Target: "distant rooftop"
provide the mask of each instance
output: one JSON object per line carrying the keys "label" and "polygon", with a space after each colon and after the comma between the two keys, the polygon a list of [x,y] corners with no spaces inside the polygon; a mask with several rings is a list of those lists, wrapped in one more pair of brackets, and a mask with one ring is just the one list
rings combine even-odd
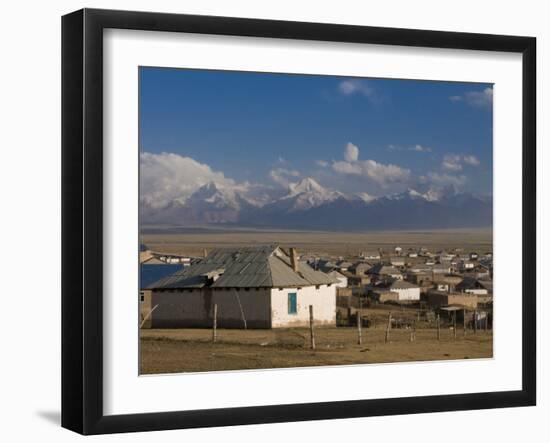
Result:
{"label": "distant rooftop", "polygon": [[168,264],[164,263],[156,264],[158,263],[151,264],[148,262],[140,264],[140,288],[147,288],[153,283],[165,277],[183,269],[183,265],[179,264]]}
{"label": "distant rooftop", "polygon": [[401,289],[417,288],[419,287],[409,282],[402,280],[395,280],[395,281],[388,285],[388,288],[392,290]]}
{"label": "distant rooftop", "polygon": [[367,272],[370,274],[387,275],[395,275],[400,274],[399,270],[393,266],[380,263],[373,265]]}

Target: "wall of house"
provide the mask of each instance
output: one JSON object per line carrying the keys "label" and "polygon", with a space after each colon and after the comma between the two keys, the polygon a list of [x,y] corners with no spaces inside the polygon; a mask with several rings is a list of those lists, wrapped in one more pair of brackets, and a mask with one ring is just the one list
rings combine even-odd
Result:
{"label": "wall of house", "polygon": [[247,328],[271,328],[270,289],[254,289],[247,290],[223,289],[206,289],[163,291],[154,291],[152,295],[152,306],[158,305],[152,316],[152,328],[159,328],[212,327],[213,319],[213,305],[218,304],[217,326],[221,328],[244,328],[243,313]]}
{"label": "wall of house", "polygon": [[141,328],[151,328],[151,318],[150,314],[152,307],[152,291],[148,290],[143,290],[139,292],[139,303],[140,309],[139,320],[139,324]]}
{"label": "wall of house", "polygon": [[341,276],[343,277],[337,277],[338,281],[335,285],[340,288],[346,288],[348,285],[348,278],[345,276]]}
{"label": "wall of house", "polygon": [[[271,318],[272,327],[286,327],[309,326],[309,305],[313,305],[314,319],[315,325],[336,325],[336,285],[320,285],[318,289],[314,286],[299,288],[285,288],[281,290],[275,288],[271,290]],[[288,309],[288,294],[295,292],[297,295],[297,310],[296,314],[289,314]]]}
{"label": "wall of house", "polygon": [[477,296],[472,294],[458,293],[451,294],[438,292],[429,292],[427,296],[427,300],[429,305],[435,307],[445,306],[452,305],[459,305],[474,309],[477,307],[478,301]]}
{"label": "wall of house", "polygon": [[399,295],[399,300],[402,301],[413,301],[420,300],[420,288],[416,287],[414,288],[392,289],[393,292],[397,292]]}
{"label": "wall of house", "polygon": [[387,291],[386,292],[374,293],[377,298],[378,302],[383,303],[390,301],[399,301],[399,295],[397,292]]}
{"label": "wall of house", "polygon": [[479,288],[475,289],[468,289],[464,290],[464,292],[470,294],[483,295],[487,295],[488,293],[489,292],[485,289]]}

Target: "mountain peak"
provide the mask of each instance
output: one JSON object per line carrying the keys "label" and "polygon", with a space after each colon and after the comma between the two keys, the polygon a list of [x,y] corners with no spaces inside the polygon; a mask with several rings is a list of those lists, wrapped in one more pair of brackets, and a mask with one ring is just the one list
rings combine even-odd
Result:
{"label": "mountain peak", "polygon": [[213,192],[220,191],[224,191],[225,189],[225,187],[214,181],[210,181],[208,182],[199,188],[200,189],[208,190]]}
{"label": "mountain peak", "polygon": [[289,184],[290,193],[294,195],[306,192],[324,193],[327,192],[324,188],[311,177],[306,177],[299,182],[295,184]]}
{"label": "mountain peak", "polygon": [[377,198],[371,195],[366,192],[360,192],[355,194],[355,198],[356,196],[357,198],[365,203],[369,203],[377,199]]}

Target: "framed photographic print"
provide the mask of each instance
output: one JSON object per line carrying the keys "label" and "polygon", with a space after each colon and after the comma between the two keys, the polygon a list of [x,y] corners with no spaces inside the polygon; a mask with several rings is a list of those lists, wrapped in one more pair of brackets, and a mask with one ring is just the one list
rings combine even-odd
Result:
{"label": "framed photographic print", "polygon": [[233,18],[84,9],[62,17],[62,169],[63,175],[62,426],[84,434],[92,434],[508,407],[536,404],[535,278],[536,238],[535,77],[536,43],[535,38]]}

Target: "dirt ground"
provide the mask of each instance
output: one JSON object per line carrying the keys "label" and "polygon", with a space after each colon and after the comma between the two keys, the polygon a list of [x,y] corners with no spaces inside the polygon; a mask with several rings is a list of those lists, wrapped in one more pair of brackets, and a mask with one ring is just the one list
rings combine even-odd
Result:
{"label": "dirt ground", "polygon": [[287,231],[226,231],[218,230],[194,232],[172,232],[165,229],[156,231],[143,230],[141,239],[152,251],[195,256],[202,256],[204,249],[208,251],[217,247],[229,247],[259,244],[276,243],[285,248],[296,247],[302,253],[332,256],[353,256],[365,251],[375,252],[380,248],[390,252],[397,244],[404,249],[426,247],[433,251],[452,248],[463,248],[466,253],[470,251],[485,252],[492,251],[492,229],[464,229],[421,231],[403,231],[354,233]]}
{"label": "dirt ground", "polygon": [[436,329],[417,329],[415,342],[410,341],[410,329],[395,329],[390,332],[390,341],[385,343],[385,328],[363,328],[362,345],[357,344],[358,338],[357,327],[332,327],[328,328],[317,328],[315,332],[316,350],[309,349],[309,329],[233,330],[218,330],[217,343],[212,343],[212,331],[208,329],[157,329],[141,330],[140,374],[149,374],[294,367],[416,361],[492,358],[493,350],[492,331],[468,331],[464,337],[462,328],[457,328],[457,336],[455,340],[452,329],[446,328],[441,329],[441,338],[438,342]]}

